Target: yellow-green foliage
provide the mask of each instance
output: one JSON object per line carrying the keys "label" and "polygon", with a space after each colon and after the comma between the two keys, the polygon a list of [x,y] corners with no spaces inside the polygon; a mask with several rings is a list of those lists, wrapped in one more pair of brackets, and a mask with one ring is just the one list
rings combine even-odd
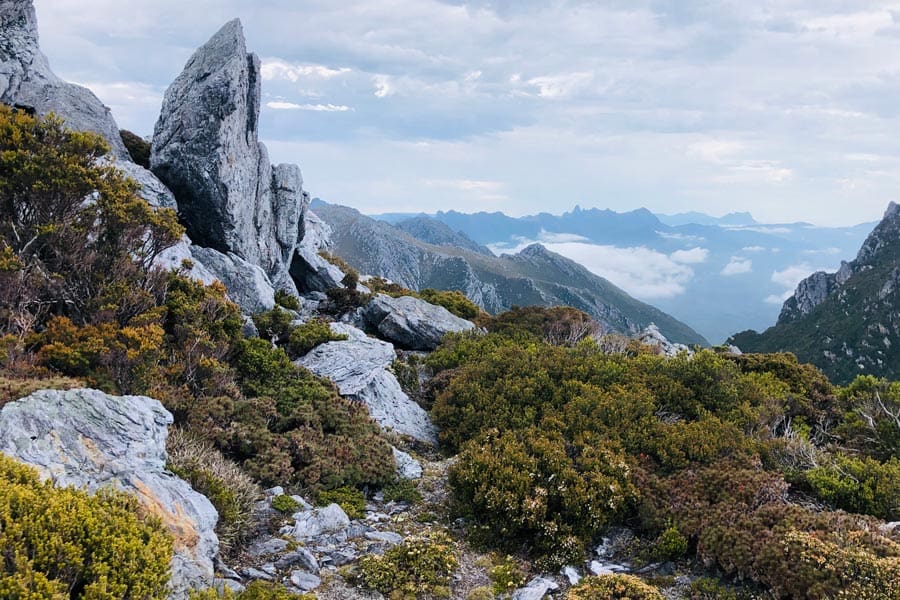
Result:
{"label": "yellow-green foliage", "polygon": [[450,471],[449,478],[459,512],[473,521],[482,539],[512,550],[525,543],[555,566],[577,561],[581,558],[585,544],[618,516],[622,516],[635,496],[628,467],[622,453],[609,444],[598,439],[580,438],[569,446],[560,432],[553,430],[552,424],[501,434],[489,431],[465,446]]}
{"label": "yellow-green foliage", "polygon": [[688,547],[688,539],[673,525],[669,525],[660,535],[655,541],[653,550],[656,557],[661,560],[673,560],[682,557],[687,553]]}
{"label": "yellow-green foliage", "polygon": [[284,514],[295,512],[301,506],[300,503],[295,500],[290,496],[285,494],[281,494],[273,498],[271,502],[272,508]]}
{"label": "yellow-green foliage", "polygon": [[489,575],[493,585],[493,592],[498,595],[507,594],[522,586],[526,583],[526,576],[515,559],[511,556],[507,555],[489,570]]}
{"label": "yellow-green foliage", "polygon": [[449,586],[451,574],[458,566],[453,540],[446,534],[440,531],[433,531],[421,537],[411,537],[402,543],[387,550],[384,555],[366,555],[359,560],[360,580],[365,586],[380,592],[392,600],[413,600],[424,597],[450,598]]}
{"label": "yellow-green foliage", "polygon": [[67,390],[85,386],[83,382],[73,378],[45,374],[40,378],[35,377],[21,378],[11,378],[0,376],[0,407],[10,401],[17,400],[29,395],[35,391],[47,389]]}
{"label": "yellow-green foliage", "polygon": [[289,334],[288,338],[287,347],[289,354],[296,356],[301,356],[307,353],[317,346],[321,344],[333,341],[340,341],[348,339],[346,334],[335,334],[331,329],[327,321],[319,319],[314,319],[304,324],[294,327]]}
{"label": "yellow-green foliage", "polygon": [[662,594],[655,588],[634,576],[621,574],[607,575],[586,577],[569,591],[568,600],[663,600]]}
{"label": "yellow-green foliage", "polygon": [[168,468],[177,475],[190,483],[192,487],[210,499],[219,514],[216,530],[222,550],[228,550],[251,534],[252,514],[254,505],[261,495],[260,487],[234,463],[227,459],[207,441],[180,428],[172,428],[167,439]]}
{"label": "yellow-green foliage", "polygon": [[403,478],[396,478],[383,487],[383,497],[386,502],[401,502],[416,503],[421,501],[422,497],[416,486],[415,482],[411,480]]}
{"label": "yellow-green foliage", "polygon": [[289,592],[284,586],[277,583],[258,580],[249,583],[244,591],[236,594],[226,587],[221,592],[211,588],[190,593],[189,600],[315,600],[315,596],[311,594],[297,594]]}
{"label": "yellow-green foliage", "polygon": [[321,506],[326,506],[333,503],[338,504],[351,519],[359,519],[365,517],[365,512],[366,500],[363,492],[355,488],[344,486],[336,489],[323,491],[318,494],[317,503]]}
{"label": "yellow-green foliage", "polygon": [[483,586],[474,589],[466,596],[466,600],[494,600],[495,596],[493,589],[491,587]]}
{"label": "yellow-green foliage", "polygon": [[277,290],[274,295],[274,298],[277,305],[287,309],[296,311],[300,309],[300,302],[298,298],[285,290]]}
{"label": "yellow-green foliage", "polygon": [[173,551],[172,541],[157,519],[139,517],[140,510],[134,498],[111,491],[102,491],[93,496],[72,488],[57,489],[50,483],[40,483],[36,471],[0,454],[0,596],[4,599],[63,600],[67,599],[116,600],[124,598],[163,599],[168,596],[169,565]]}
{"label": "yellow-green foliage", "polygon": [[890,521],[900,519],[900,460],[893,458],[884,464],[868,457],[858,458],[837,454],[829,464],[813,468],[805,473],[805,479],[815,496],[834,507],[853,512],[872,515]]}
{"label": "yellow-green foliage", "polygon": [[464,319],[471,320],[477,318],[482,313],[481,309],[461,292],[454,290],[447,290],[439,291],[431,288],[427,288],[420,291],[418,295],[422,300],[445,308],[453,314]]}

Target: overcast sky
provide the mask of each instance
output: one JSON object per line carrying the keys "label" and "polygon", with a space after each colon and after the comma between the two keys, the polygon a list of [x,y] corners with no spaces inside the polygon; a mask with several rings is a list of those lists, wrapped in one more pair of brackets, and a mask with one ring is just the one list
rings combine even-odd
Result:
{"label": "overcast sky", "polygon": [[573,205],[629,210],[643,206],[657,212],[696,210],[717,214],[746,209],[765,222],[805,221],[841,226],[879,218],[889,200],[900,200],[900,1],[836,0],[614,0],[602,2],[538,0],[252,0],[35,0],[43,49],[59,76],[88,86],[111,107],[120,125],[143,135],[151,134],[164,91],[194,51],[230,18],[241,17],[250,48],[263,60],[261,133],[274,161],[299,163],[311,194],[370,213],[390,211],[499,210],[513,215],[569,210]]}

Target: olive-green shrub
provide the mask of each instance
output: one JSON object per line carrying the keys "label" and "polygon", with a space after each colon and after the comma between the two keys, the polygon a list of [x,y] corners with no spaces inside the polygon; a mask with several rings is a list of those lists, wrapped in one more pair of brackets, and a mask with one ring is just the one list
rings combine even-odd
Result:
{"label": "olive-green shrub", "polygon": [[554,567],[580,561],[586,544],[616,517],[623,515],[636,495],[624,455],[613,446],[598,439],[582,438],[568,445],[561,434],[550,427],[536,427],[500,434],[491,430],[465,446],[448,474],[457,512],[471,520],[479,538],[512,551],[525,544]]}
{"label": "olive-green shrub", "polygon": [[458,565],[453,541],[445,532],[433,531],[422,536],[409,538],[402,543],[391,548],[382,555],[366,555],[359,560],[360,580],[365,586],[382,593],[392,600],[413,600],[424,597],[450,598],[449,584],[451,575]]}
{"label": "olive-green shrub", "polygon": [[900,518],[900,459],[894,458],[884,463],[868,457],[857,458],[839,454],[834,457],[830,463],[806,471],[804,475],[806,482],[816,497],[834,507],[852,512],[867,514],[890,521],[894,521]]}
{"label": "olive-green shrub", "polygon": [[326,506],[333,503],[338,504],[351,519],[359,519],[365,517],[366,498],[362,491],[352,487],[344,486],[336,489],[323,491],[318,494],[317,500],[317,504],[321,506]]}
{"label": "olive-green shrub", "polygon": [[51,482],[41,483],[35,470],[0,454],[0,589],[0,597],[9,599],[88,600],[119,600],[123,598],[162,600],[168,597],[167,586],[174,543],[157,518],[139,516],[142,512],[134,498],[118,492],[103,490],[94,495],[72,488],[55,488]]}
{"label": "olive-green shrub", "polygon": [[583,579],[576,585],[571,588],[567,596],[568,600],[664,600],[658,589],[644,582],[635,576],[622,574],[614,574],[612,575],[590,576]]}
{"label": "olive-green shrub", "polygon": [[327,321],[319,319],[315,319],[301,325],[293,327],[288,336],[287,347],[288,353],[293,356],[301,356],[307,353],[317,346],[326,342],[346,340],[348,335],[342,334],[335,334],[331,329]]}

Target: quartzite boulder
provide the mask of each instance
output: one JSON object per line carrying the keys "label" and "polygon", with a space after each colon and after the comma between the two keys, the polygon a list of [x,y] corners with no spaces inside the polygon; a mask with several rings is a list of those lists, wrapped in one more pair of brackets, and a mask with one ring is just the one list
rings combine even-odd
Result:
{"label": "quartzite boulder", "polygon": [[172,565],[172,598],[186,598],[189,588],[208,586],[212,581],[218,542],[214,529],[218,518],[217,512],[208,499],[193,490],[189,484],[166,470],[166,448],[167,428],[174,419],[157,400],[138,396],[115,397],[96,390],[79,389],[67,391],[43,390],[4,406],[0,414],[0,451],[36,468],[42,477],[52,479],[58,486],[73,486],[94,491],[103,486],[112,486],[134,495],[148,511],[160,517],[175,539],[175,554]]}
{"label": "quartzite boulder", "polygon": [[334,329],[349,336],[348,340],[329,342],[318,346],[295,363],[320,376],[327,378],[337,384],[341,395],[365,403],[371,416],[382,427],[430,444],[437,444],[436,430],[425,411],[405,394],[393,373],[387,370],[396,357],[395,349],[390,343],[367,337],[347,324]]}
{"label": "quartzite boulder", "polygon": [[434,305],[410,296],[393,298],[384,294],[379,294],[365,307],[364,316],[367,323],[379,332],[384,338],[405,348],[416,350],[435,350],[446,333],[473,330],[475,325],[471,322],[456,316],[443,307]]}
{"label": "quartzite boulder", "polygon": [[228,23],[194,54],[165,95],[160,116],[155,128],[151,157],[151,169],[175,194],[180,214],[194,243],[214,249],[223,254],[232,253],[251,264],[261,267],[268,277],[280,287],[290,281],[288,272],[302,227],[302,221],[309,199],[302,189],[302,178],[299,168],[293,165],[271,166],[265,146],[258,139],[258,122],[261,94],[260,62],[256,54],[248,54],[240,21],[235,20]]}

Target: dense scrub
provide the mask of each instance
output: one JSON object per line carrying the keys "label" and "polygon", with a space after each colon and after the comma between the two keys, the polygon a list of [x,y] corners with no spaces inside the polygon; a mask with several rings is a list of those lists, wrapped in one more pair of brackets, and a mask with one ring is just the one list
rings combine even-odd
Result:
{"label": "dense scrub", "polygon": [[[787,354],[734,356],[706,350],[669,359],[629,345],[611,354],[591,336],[574,343],[548,336],[554,315],[540,310],[519,311],[498,317],[487,335],[452,335],[425,361],[436,375],[431,385],[432,413],[446,449],[460,454],[449,475],[456,514],[469,520],[475,540],[509,551],[525,551],[549,566],[578,561],[607,524],[628,525],[645,538],[658,558],[677,558],[685,553],[731,577],[754,581],[781,597],[825,599],[840,597],[892,598],[900,587],[900,547],[890,531],[880,529],[878,518],[897,519],[897,419],[900,388],[865,377],[845,389],[834,389],[821,373]],[[810,509],[809,497],[828,509]]]}
{"label": "dense scrub", "polygon": [[169,567],[174,543],[157,519],[141,516],[135,498],[112,491],[102,491],[95,495],[72,488],[55,488],[51,482],[41,483],[35,470],[0,454],[0,593],[1,598],[118,600],[122,598],[163,599],[168,597]]}
{"label": "dense scrub", "polygon": [[[178,240],[183,231],[173,210],[155,210],[135,194],[136,184],[114,168],[97,161],[109,148],[96,134],[69,132],[57,118],[38,119],[0,106],[0,366],[0,401],[35,388],[83,383],[113,393],[146,394],[159,399],[175,415],[176,424],[211,444],[262,483],[303,486],[316,490],[347,486],[378,486],[390,480],[394,466],[390,448],[364,408],[339,397],[333,385],[292,364],[288,354],[268,341],[276,337],[294,356],[334,337],[323,322],[293,327],[291,313],[281,307],[259,319],[267,339],[244,339],[241,311],[227,299],[222,284],[202,285],[177,271],[167,272],[154,266],[155,257]],[[189,478],[200,484],[206,469],[187,465]],[[279,294],[280,303],[294,305],[284,294]]]}

